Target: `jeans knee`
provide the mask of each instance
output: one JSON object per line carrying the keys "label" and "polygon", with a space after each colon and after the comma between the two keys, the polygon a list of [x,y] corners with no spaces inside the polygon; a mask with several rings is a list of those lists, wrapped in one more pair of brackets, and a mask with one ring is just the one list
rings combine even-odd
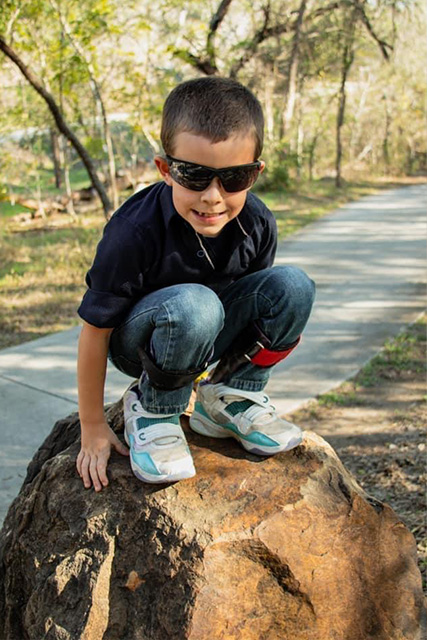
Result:
{"label": "jeans knee", "polygon": [[314,301],[315,295],[315,284],[301,268],[293,266],[279,266],[272,269],[272,276],[275,280],[272,284],[276,292],[278,302],[276,308],[280,314],[284,313],[289,321],[292,317],[294,323],[298,324],[300,332],[305,325],[310,315]]}
{"label": "jeans knee", "polygon": [[314,301],[315,295],[315,283],[301,268],[293,266],[274,267],[274,272],[277,269],[276,275],[280,280],[281,287],[283,288],[283,294],[297,304],[311,307]]}
{"label": "jeans knee", "polygon": [[181,327],[184,333],[195,337],[200,334],[207,336],[211,335],[216,336],[223,327],[225,314],[223,306],[217,295],[210,288],[197,284],[189,284],[184,286],[178,295],[165,302],[163,306],[166,309],[169,325],[176,328]]}

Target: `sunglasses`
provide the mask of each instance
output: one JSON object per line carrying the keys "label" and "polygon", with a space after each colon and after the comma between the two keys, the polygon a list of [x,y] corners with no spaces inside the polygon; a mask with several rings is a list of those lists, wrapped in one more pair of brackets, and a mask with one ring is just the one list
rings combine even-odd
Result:
{"label": "sunglasses", "polygon": [[214,178],[218,177],[225,191],[231,193],[242,191],[248,189],[255,183],[259,175],[261,166],[261,162],[257,161],[252,163],[216,169],[198,164],[177,159],[166,154],[166,158],[172,179],[185,188],[195,191],[203,191],[209,186]]}

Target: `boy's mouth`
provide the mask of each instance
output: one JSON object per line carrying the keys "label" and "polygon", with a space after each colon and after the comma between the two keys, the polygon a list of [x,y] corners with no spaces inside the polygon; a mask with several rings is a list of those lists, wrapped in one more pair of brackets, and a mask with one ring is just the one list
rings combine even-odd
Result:
{"label": "boy's mouth", "polygon": [[206,219],[215,219],[225,214],[225,211],[214,213],[203,212],[192,209],[192,212],[199,217]]}

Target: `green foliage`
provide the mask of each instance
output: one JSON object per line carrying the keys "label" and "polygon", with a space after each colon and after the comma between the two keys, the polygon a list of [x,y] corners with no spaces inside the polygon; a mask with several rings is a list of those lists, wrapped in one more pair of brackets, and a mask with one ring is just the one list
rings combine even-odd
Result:
{"label": "green foliage", "polygon": [[85,147],[91,156],[97,159],[102,159],[105,155],[104,142],[103,138],[99,137],[88,137],[84,139],[84,143]]}
{"label": "green foliage", "polygon": [[279,150],[272,153],[267,156],[266,167],[263,173],[260,177],[257,183],[257,189],[262,192],[272,190],[288,189],[290,182],[290,169],[296,167],[297,159],[294,153],[286,154],[283,150]]}
{"label": "green foliage", "polygon": [[[0,15],[0,29],[53,95],[67,119],[99,163],[105,160],[101,115],[90,79],[89,64],[100,88],[107,113],[127,113],[127,132],[112,125],[117,164],[122,166],[137,156],[148,157],[158,150],[161,109],[166,95],[180,81],[200,74],[194,60],[211,57],[222,75],[228,75],[233,66],[244,58],[237,78],[252,89],[263,103],[268,129],[264,152],[268,167],[258,182],[258,190],[289,189],[297,178],[332,176],[334,171],[336,113],[342,50],[352,3],[309,3],[300,37],[294,108],[285,132],[282,127],[289,81],[289,66],[293,43],[293,30],[300,0],[269,2],[269,20],[266,32],[284,24],[288,27],[263,40],[265,14],[263,1],[234,0],[207,48],[210,21],[219,4],[168,0],[151,3],[146,0],[84,0],[3,0]],[[345,124],[342,129],[344,176],[357,172],[415,174],[427,171],[427,150],[424,132],[426,114],[423,61],[426,55],[425,18],[416,3],[380,1],[362,4],[377,36],[395,46],[390,63],[385,63],[377,43],[360,20],[355,30],[355,60],[349,77]],[[0,135],[34,127],[42,134],[53,124],[44,102],[0,53]],[[12,150],[8,157],[12,166],[2,165],[2,182],[7,182],[17,172]],[[36,156],[35,137],[26,136],[25,148]],[[48,139],[43,141],[42,154],[51,155]],[[71,164],[77,159],[71,153]]]}
{"label": "green foliage", "polygon": [[4,35],[11,17],[12,16],[17,4],[16,0],[2,0],[1,4],[0,19],[0,35]]}
{"label": "green foliage", "polygon": [[347,406],[354,405],[357,401],[357,395],[354,389],[343,386],[339,390],[335,390],[324,394],[318,397],[318,403],[322,406],[330,407],[335,406]]}

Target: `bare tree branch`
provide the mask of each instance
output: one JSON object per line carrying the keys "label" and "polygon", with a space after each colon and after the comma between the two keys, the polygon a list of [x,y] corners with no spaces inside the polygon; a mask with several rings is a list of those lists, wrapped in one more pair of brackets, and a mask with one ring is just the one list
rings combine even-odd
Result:
{"label": "bare tree branch", "polygon": [[26,79],[37,92],[45,101],[60,131],[71,143],[85,165],[94,187],[101,199],[106,217],[107,217],[112,208],[111,203],[99,178],[88,152],[66,122],[53,96],[47,91],[38,78],[13,49],[6,42],[0,35],[0,49],[20,70]]}
{"label": "bare tree branch", "polygon": [[209,31],[207,38],[205,55],[193,55],[190,51],[182,49],[176,49],[172,52],[174,56],[186,62],[206,75],[214,75],[218,73],[218,69],[216,63],[216,54],[214,45],[214,41],[217,31],[227,12],[231,4],[232,0],[221,0],[217,10],[210,20]]}
{"label": "bare tree branch", "polygon": [[200,71],[206,75],[215,75],[218,71],[217,65],[212,65],[211,61],[207,58],[203,58],[199,56],[193,54],[187,50],[181,49],[173,49],[173,55],[178,58],[189,64]]}
{"label": "bare tree branch", "polygon": [[393,50],[392,46],[377,36],[369,20],[363,7],[358,0],[355,0],[355,8],[358,12],[362,21],[371,37],[376,41],[380,49],[385,60],[389,61],[389,53],[387,49]]}
{"label": "bare tree branch", "polygon": [[263,7],[264,15],[264,20],[262,25],[260,28],[255,34],[251,42],[247,46],[243,54],[237,62],[232,65],[229,73],[230,77],[235,78],[237,74],[256,52],[261,43],[268,38],[288,30],[289,26],[289,21],[284,24],[276,25],[272,27],[269,27],[270,15],[270,1]]}
{"label": "bare tree branch", "polygon": [[232,0],[222,0],[216,12],[213,16],[210,22],[206,48],[209,59],[212,65],[216,67],[215,60],[215,53],[213,41],[219,26],[223,20],[231,4]]}
{"label": "bare tree branch", "polygon": [[220,24],[224,18],[228,10],[232,0],[222,0],[219,7],[217,11],[212,18],[210,24],[210,32],[212,33],[216,32]]}
{"label": "bare tree branch", "polygon": [[339,8],[343,5],[342,4],[341,2],[333,2],[328,5],[315,10],[310,14],[309,18],[315,18],[330,12]]}
{"label": "bare tree branch", "polygon": [[[290,18],[283,22],[270,26],[270,0],[263,7],[264,16],[263,23],[255,33],[252,39],[246,44],[240,57],[231,67],[229,73],[230,77],[235,78],[239,72],[256,53],[261,43],[268,39],[288,32],[300,30],[301,26],[298,20],[291,22]],[[206,75],[215,75],[218,71],[216,60],[216,55],[213,42],[215,35],[229,8],[232,0],[222,0],[216,12],[210,22],[205,55],[194,55],[189,50],[178,49],[174,51],[174,55],[196,68]],[[377,36],[363,7],[360,0],[337,0],[305,14],[304,24],[308,24],[321,16],[326,15],[344,7],[353,7],[357,12],[366,29],[379,46],[385,59],[389,59],[388,49],[392,50],[392,46]],[[297,12],[301,17],[305,10],[301,12]]]}

